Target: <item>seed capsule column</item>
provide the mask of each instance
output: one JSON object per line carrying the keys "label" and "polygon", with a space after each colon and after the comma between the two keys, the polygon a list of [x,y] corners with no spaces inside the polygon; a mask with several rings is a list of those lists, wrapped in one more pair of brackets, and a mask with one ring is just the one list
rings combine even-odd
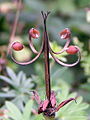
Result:
{"label": "seed capsule column", "polygon": [[51,90],[50,81],[50,74],[49,61],[49,47],[48,36],[46,26],[46,21],[47,17],[45,17],[46,16],[48,15],[44,14],[44,54],[45,64],[45,76],[46,90],[46,95],[48,100],[50,101]]}

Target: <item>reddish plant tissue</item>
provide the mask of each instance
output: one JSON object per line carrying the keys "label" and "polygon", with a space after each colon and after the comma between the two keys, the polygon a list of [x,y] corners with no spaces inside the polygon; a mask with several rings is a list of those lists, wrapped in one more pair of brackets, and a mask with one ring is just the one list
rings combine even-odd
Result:
{"label": "reddish plant tissue", "polygon": [[47,99],[43,101],[42,110],[45,111],[49,103],[49,101]]}
{"label": "reddish plant tissue", "polygon": [[22,50],[24,46],[22,46],[24,45],[19,42],[15,42],[12,44],[12,48],[17,51],[18,51]]}
{"label": "reddish plant tissue", "polygon": [[50,99],[52,107],[55,107],[56,105],[56,96],[54,91],[52,91],[51,94]]}
{"label": "reddish plant tissue", "polygon": [[69,46],[67,50],[66,51],[67,53],[72,55],[77,53],[78,51],[78,49],[74,46]]}
{"label": "reddish plant tissue", "polygon": [[[38,110],[38,114],[43,113],[45,113],[47,115],[51,115],[58,111],[59,111],[59,109],[63,107],[65,105],[74,100],[75,101],[77,100],[75,98],[71,98],[61,102],[60,104],[56,106],[56,95],[54,91],[51,91],[50,101],[47,99],[43,101],[40,100],[40,96],[38,95],[37,91],[33,91],[33,96],[38,104],[39,105]],[[48,106],[51,105],[51,107]]]}
{"label": "reddish plant tissue", "polygon": [[[49,44],[49,40],[46,27],[46,21],[48,16],[50,12],[45,13],[42,11],[41,11],[43,19],[44,25],[44,38],[42,46],[39,52],[38,53],[34,46],[32,40],[32,38],[37,39],[40,37],[40,33],[37,29],[33,28],[32,27],[29,31],[29,45],[32,51],[36,54],[37,54],[37,56],[31,60],[26,62],[19,62],[15,59],[14,59],[13,55],[11,56],[13,60],[17,63],[21,65],[27,65],[32,63],[37,60],[42,53],[44,53],[45,65],[45,76],[46,92],[46,96],[47,98],[43,100],[41,100],[39,95],[37,91],[30,91],[34,94],[33,95],[32,99],[36,101],[38,105],[38,112],[37,112],[34,110],[33,110],[35,114],[39,114],[43,113],[46,117],[51,117],[52,119],[52,116],[55,117],[55,112],[58,112],[59,110],[60,109],[67,104],[74,100],[75,102],[76,100],[76,98],[70,98],[66,100],[63,101],[57,105],[56,99],[56,95],[54,91],[51,90],[50,77],[49,59],[49,53],[50,53],[56,62],[64,66],[69,67],[75,66],[80,60],[80,51],[78,47],[76,46],[72,46],[74,45],[69,46],[69,45],[71,41],[71,31],[67,28],[66,28],[59,33],[62,40],[63,39],[67,39],[67,41],[64,47],[61,51],[57,52],[54,52],[51,48]],[[78,54],[79,52],[78,59],[75,63],[69,64],[67,64],[61,61],[61,60],[54,56],[54,55],[63,53],[65,51],[70,54],[73,55],[71,54],[76,54],[78,51]],[[19,42],[15,42],[12,44],[12,48],[17,51],[18,51],[22,50],[24,46]]]}
{"label": "reddish plant tissue", "polygon": [[40,32],[36,29],[33,28],[29,30],[29,34],[31,37],[36,39],[40,37]]}
{"label": "reddish plant tissue", "polygon": [[70,30],[67,28],[66,28],[60,32],[60,35],[61,39],[66,39],[70,38],[71,34]]}

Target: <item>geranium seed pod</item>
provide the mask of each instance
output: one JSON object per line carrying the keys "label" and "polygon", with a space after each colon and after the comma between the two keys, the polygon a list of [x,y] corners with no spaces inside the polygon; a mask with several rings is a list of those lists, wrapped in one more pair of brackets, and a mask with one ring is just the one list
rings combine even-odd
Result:
{"label": "geranium seed pod", "polygon": [[74,46],[72,45],[71,47],[70,45],[66,51],[67,53],[72,55],[77,53],[78,51],[78,49]]}
{"label": "geranium seed pod", "polygon": [[12,45],[12,48],[17,51],[19,51],[23,49],[24,47],[22,43],[18,42],[14,42]]}
{"label": "geranium seed pod", "polygon": [[36,29],[32,28],[29,30],[29,34],[31,37],[36,39],[40,37],[40,32]]}
{"label": "geranium seed pod", "polygon": [[66,39],[70,38],[71,34],[71,31],[67,28],[66,28],[60,32],[60,35],[61,39]]}

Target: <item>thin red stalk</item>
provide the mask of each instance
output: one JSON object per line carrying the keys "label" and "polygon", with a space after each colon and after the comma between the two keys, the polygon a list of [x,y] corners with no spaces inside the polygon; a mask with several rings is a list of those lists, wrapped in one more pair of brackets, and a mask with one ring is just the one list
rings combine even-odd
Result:
{"label": "thin red stalk", "polygon": [[17,3],[17,11],[15,17],[14,23],[13,24],[12,31],[10,36],[8,48],[8,52],[7,52],[9,55],[10,51],[10,46],[13,41],[13,39],[14,39],[17,27],[19,18],[21,6],[22,4],[22,0],[19,0],[19,3]]}
{"label": "thin red stalk", "polygon": [[48,100],[50,101],[51,90],[50,79],[50,70],[49,63],[50,65],[49,60],[49,44],[47,31],[46,27],[46,23],[47,15],[49,14],[43,14],[44,16],[43,15],[44,21],[44,52],[45,66],[45,77],[46,91],[46,95]]}

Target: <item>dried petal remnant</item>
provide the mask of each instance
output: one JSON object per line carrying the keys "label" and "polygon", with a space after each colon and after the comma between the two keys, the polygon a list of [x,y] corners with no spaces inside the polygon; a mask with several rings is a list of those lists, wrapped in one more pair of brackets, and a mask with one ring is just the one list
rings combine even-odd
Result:
{"label": "dried petal remnant", "polygon": [[72,55],[77,53],[78,51],[78,49],[74,46],[69,46],[67,50],[65,51],[68,53]]}
{"label": "dried petal remnant", "polygon": [[52,91],[51,94],[50,99],[52,107],[55,107],[56,105],[56,96],[54,91]]}
{"label": "dried petal remnant", "polygon": [[17,51],[18,51],[22,50],[24,46],[22,46],[24,45],[19,42],[15,42],[12,44],[12,48]]}
{"label": "dried petal remnant", "polygon": [[71,31],[67,28],[64,29],[64,30],[60,32],[60,35],[61,39],[65,39],[70,38],[71,34]]}
{"label": "dried petal remnant", "polygon": [[36,29],[33,28],[29,30],[29,34],[31,37],[36,39],[40,37],[40,32]]}

